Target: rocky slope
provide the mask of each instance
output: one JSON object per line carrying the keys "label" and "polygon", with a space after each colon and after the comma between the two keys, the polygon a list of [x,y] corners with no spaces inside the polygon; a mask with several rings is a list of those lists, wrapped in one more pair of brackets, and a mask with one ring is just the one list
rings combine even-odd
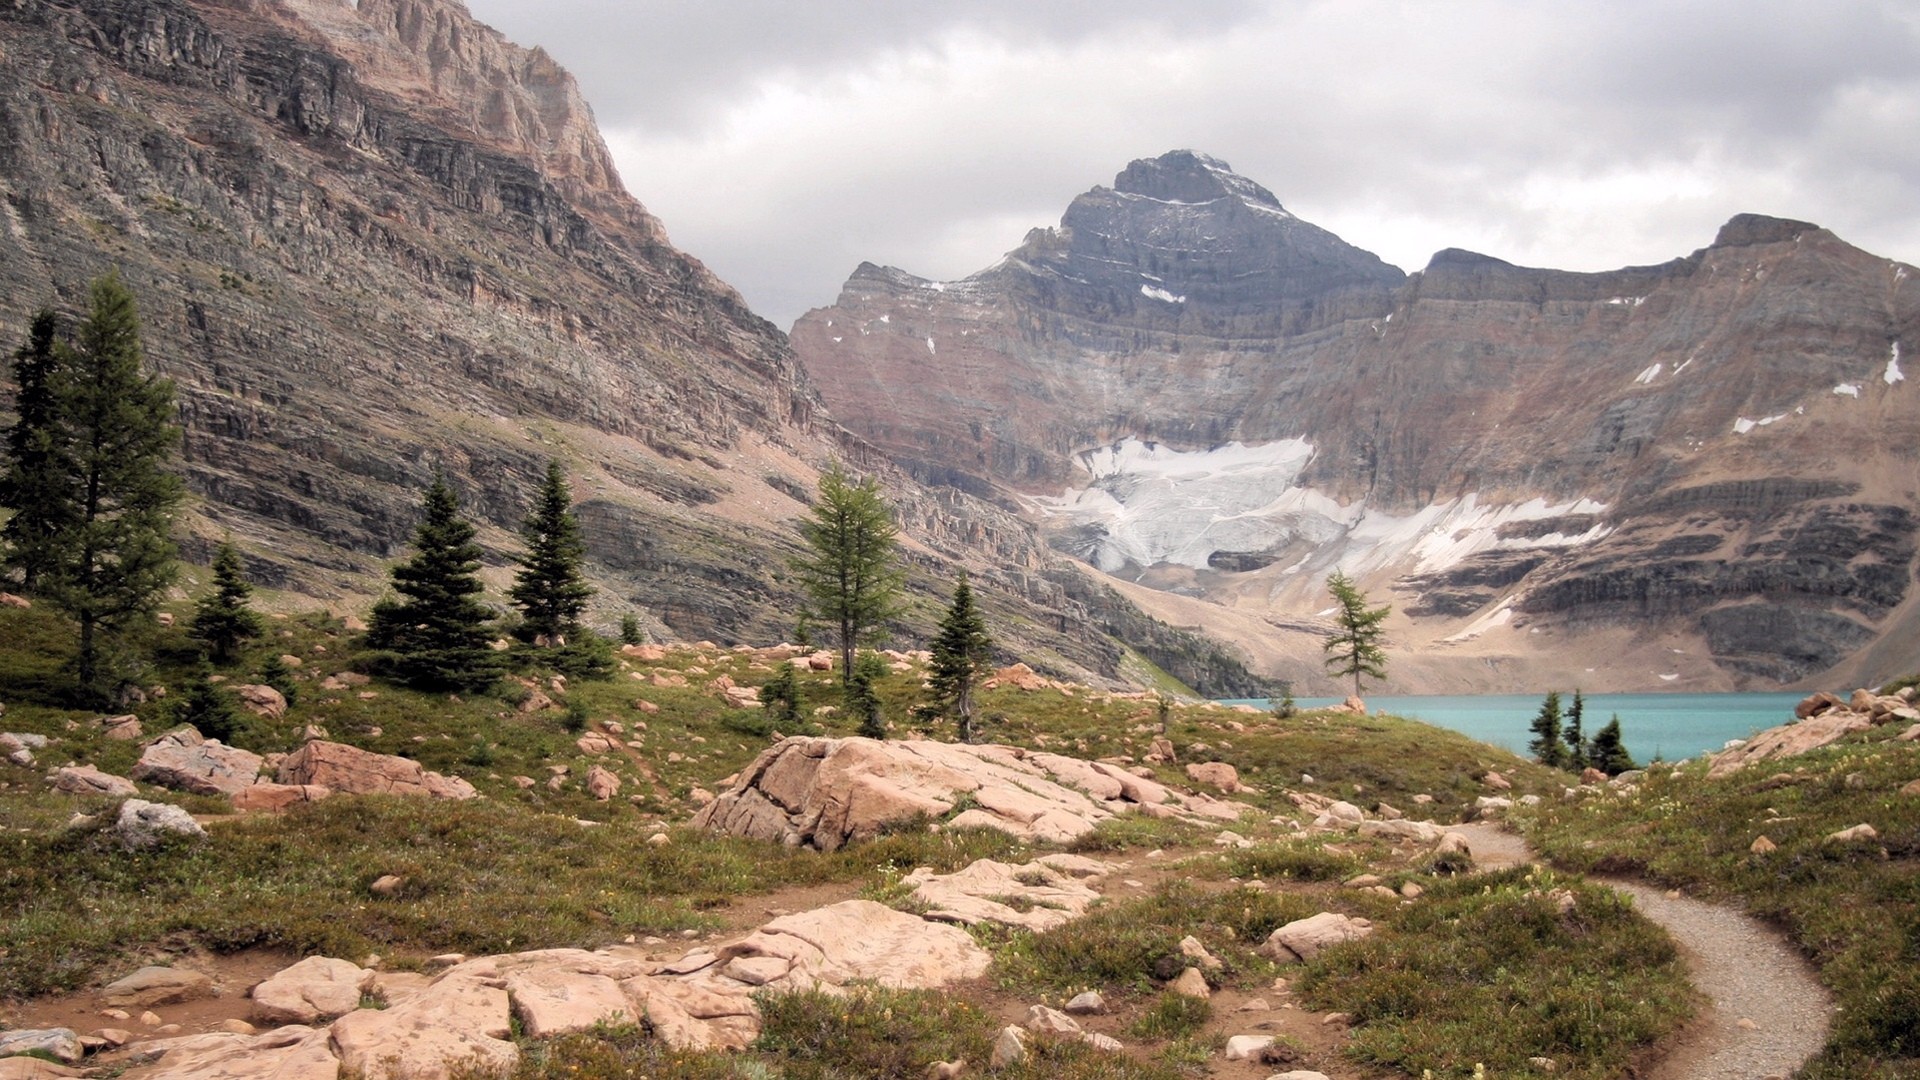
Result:
{"label": "rocky slope", "polygon": [[[116,266],[140,298],[152,363],[178,383],[190,490],[189,555],[230,530],[246,550],[253,578],[350,607],[361,602],[406,543],[429,471],[452,474],[496,558],[514,547],[512,533],[549,456],[567,464],[602,590],[600,622],[637,606],[656,632],[694,638],[773,640],[790,631],[798,600],[779,574],[820,467],[832,458],[887,472],[883,458],[829,419],[781,334],[694,259],[671,246],[659,222],[625,191],[573,80],[542,52],[513,45],[450,0],[27,0],[0,6],[0,324],[16,328],[43,303],[75,311],[91,278]],[[1046,576],[1052,558],[1016,514],[953,493],[931,492],[888,472],[924,588],[968,561],[1009,626],[1008,643],[1065,670],[1114,676],[1123,653],[1101,624]]]}
{"label": "rocky slope", "polygon": [[1731,220],[1709,247],[1662,265],[1591,274],[1529,269],[1465,251],[1444,251],[1410,278],[1286,213],[1266,190],[1203,155],[1177,152],[1129,166],[1113,184],[1076,198],[1058,230],[1037,230],[1000,264],[959,282],[931,282],[891,269],[861,266],[834,306],[808,313],[793,328],[794,346],[836,413],[924,480],[1021,496],[1057,546],[1111,573],[1255,614],[1268,629],[1200,613],[1193,621],[1236,631],[1278,671],[1314,685],[1311,616],[1326,604],[1320,581],[1338,565],[1396,603],[1412,689],[1584,684],[1589,688],[1723,688],[1813,681],[1864,682],[1920,667],[1920,612],[1913,599],[1920,421],[1900,356],[1920,335],[1920,304],[1908,267],[1862,252],[1812,224],[1746,215]]}

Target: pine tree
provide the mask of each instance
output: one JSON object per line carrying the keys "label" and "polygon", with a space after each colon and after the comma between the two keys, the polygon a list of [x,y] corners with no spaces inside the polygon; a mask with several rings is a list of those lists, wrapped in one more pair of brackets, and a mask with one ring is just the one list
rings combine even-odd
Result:
{"label": "pine tree", "polygon": [[427,690],[480,690],[493,683],[499,669],[490,647],[492,613],[476,599],[484,589],[477,575],[483,553],[473,541],[476,529],[460,516],[457,497],[437,470],[423,500],[424,516],[414,535],[415,555],[390,570],[392,585],[403,599],[385,598],[374,606],[367,634],[368,645],[391,654],[391,670],[402,681]]}
{"label": "pine tree", "polygon": [[796,668],[790,660],[783,662],[776,667],[773,679],[760,687],[758,698],[763,707],[772,714],[774,727],[791,730],[799,726],[799,691]]}
{"label": "pine tree", "polygon": [[214,662],[220,664],[229,663],[240,643],[260,635],[263,628],[260,617],[248,606],[252,588],[245,578],[241,560],[229,537],[218,548],[212,564],[214,590],[199,601],[191,626],[191,635],[205,644]]}
{"label": "pine tree", "polygon": [[1598,731],[1592,740],[1589,761],[1592,767],[1612,776],[1631,770],[1637,767],[1624,745],[1619,718],[1615,713],[1609,722]]}
{"label": "pine tree", "polygon": [[1340,609],[1336,617],[1336,629],[1326,636],[1322,649],[1328,653],[1325,664],[1330,674],[1336,677],[1351,676],[1354,680],[1354,695],[1359,697],[1363,693],[1362,676],[1381,681],[1385,679],[1386,658],[1382,646],[1385,631],[1382,624],[1391,611],[1390,606],[1367,608],[1365,597],[1344,573],[1336,572],[1326,582]]}
{"label": "pine tree", "polygon": [[519,636],[538,645],[558,646],[579,629],[579,619],[594,591],[581,574],[586,551],[578,522],[571,509],[571,496],[560,462],[550,461],[542,486],[523,525],[522,536],[529,550],[517,559],[521,567],[508,596],[524,615]]}
{"label": "pine tree", "polygon": [[1279,699],[1269,699],[1271,712],[1276,719],[1285,720],[1295,718],[1298,714],[1298,706],[1294,696],[1291,682],[1282,683],[1283,693]]}
{"label": "pine tree", "polygon": [[1562,709],[1558,691],[1549,691],[1539,712],[1531,723],[1530,729],[1535,737],[1529,744],[1529,749],[1541,764],[1560,769],[1566,762],[1566,754],[1562,739]]}
{"label": "pine tree", "polygon": [[1564,737],[1567,748],[1567,767],[1576,771],[1589,765],[1590,744],[1583,731],[1584,701],[1581,691],[1576,689],[1571,704],[1567,710]]}
{"label": "pine tree", "polygon": [[204,737],[232,745],[241,733],[241,722],[232,697],[213,682],[211,666],[203,656],[174,710],[174,722],[192,725]]}
{"label": "pine tree", "polygon": [[273,688],[281,694],[289,708],[297,703],[298,693],[298,684],[293,676],[292,671],[279,654],[269,656],[262,666],[259,678],[261,683]]}
{"label": "pine tree", "polygon": [[622,644],[636,646],[644,643],[644,638],[637,617],[629,612],[621,617],[619,632],[619,637]]}
{"label": "pine tree", "polygon": [[969,744],[973,737],[973,690],[980,673],[990,664],[992,644],[983,619],[974,604],[967,575],[962,571],[951,602],[931,647],[931,690],[940,709],[956,719],[958,741]]}
{"label": "pine tree", "polygon": [[813,606],[813,613],[839,629],[843,679],[851,685],[856,646],[880,624],[897,613],[905,577],[895,550],[896,525],[873,477],[854,484],[837,463],[820,479],[819,496],[801,530],[811,552],[794,561],[796,573]]}
{"label": "pine tree", "polygon": [[171,419],[174,407],[172,382],[141,372],[143,357],[134,297],[115,274],[110,274],[92,283],[88,318],[80,325],[74,346],[60,365],[68,374],[56,379],[55,442],[65,448],[64,464],[72,492],[71,518],[51,540],[52,557],[41,592],[78,623],[79,645],[73,665],[80,697],[92,705],[111,702],[123,674],[103,663],[103,645],[136,619],[151,614],[176,571],[175,548],[169,537],[173,512],[181,496],[181,482],[162,467],[180,432]]}
{"label": "pine tree", "polygon": [[875,674],[870,665],[860,663],[845,679],[845,700],[848,713],[858,721],[858,734],[875,739],[886,739],[886,728],[879,700],[873,686]]}
{"label": "pine tree", "polygon": [[14,356],[16,422],[8,431],[8,468],[0,477],[0,505],[15,512],[0,530],[0,547],[7,570],[20,572],[22,589],[34,591],[58,560],[54,540],[76,520],[76,503],[70,447],[65,443],[59,397],[63,378],[71,377],[62,365],[70,365],[73,357],[65,344],[57,340],[57,318],[51,310],[43,309],[32,318],[27,337]]}

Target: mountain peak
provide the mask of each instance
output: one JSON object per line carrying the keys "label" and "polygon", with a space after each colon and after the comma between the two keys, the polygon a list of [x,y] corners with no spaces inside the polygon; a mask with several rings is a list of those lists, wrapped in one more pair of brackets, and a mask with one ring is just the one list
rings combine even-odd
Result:
{"label": "mountain peak", "polygon": [[1226,162],[1203,153],[1185,149],[1171,151],[1156,158],[1134,160],[1115,178],[1114,191],[1169,202],[1202,204],[1229,196],[1277,210],[1283,210],[1277,198],[1261,185],[1234,172]]}
{"label": "mountain peak", "polygon": [[1762,244],[1791,242],[1803,234],[1822,230],[1820,226],[1812,223],[1751,213],[1743,213],[1732,217],[1719,231],[1711,247],[1736,247]]}

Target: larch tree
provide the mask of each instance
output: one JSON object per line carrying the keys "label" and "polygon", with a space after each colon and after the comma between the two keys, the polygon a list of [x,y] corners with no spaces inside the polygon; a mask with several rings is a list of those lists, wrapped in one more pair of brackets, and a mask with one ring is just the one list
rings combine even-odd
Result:
{"label": "larch tree", "polygon": [[802,521],[802,533],[809,550],[792,564],[814,616],[838,628],[843,684],[852,687],[857,644],[898,611],[905,578],[896,550],[897,527],[873,477],[854,483],[837,462],[822,476],[810,519]]}
{"label": "larch tree", "polygon": [[583,578],[585,547],[577,517],[571,509],[571,496],[561,463],[550,460],[544,480],[521,530],[527,551],[517,559],[520,567],[508,596],[522,613],[520,637],[536,645],[559,646],[578,631],[580,618],[595,590]]}
{"label": "larch tree", "polygon": [[57,339],[58,319],[50,309],[41,309],[31,320],[26,338],[13,357],[16,423],[7,432],[8,463],[5,472],[0,474],[0,505],[15,512],[0,530],[0,555],[8,572],[18,572],[23,591],[34,592],[56,560],[55,538],[73,524],[75,507],[72,463],[62,428],[59,395],[63,361],[71,362],[71,351]]}
{"label": "larch tree", "polygon": [[1386,677],[1386,658],[1382,644],[1385,632],[1383,624],[1391,610],[1390,606],[1368,607],[1365,597],[1344,573],[1337,572],[1327,579],[1327,586],[1337,602],[1336,627],[1323,641],[1324,662],[1329,674],[1338,677],[1353,677],[1356,698],[1363,693],[1363,677],[1383,681]]}
{"label": "larch tree", "polygon": [[991,662],[992,643],[983,619],[974,603],[967,575],[962,570],[952,599],[931,646],[930,688],[940,709],[955,719],[959,742],[972,742],[974,710],[973,692],[981,673]]}
{"label": "larch tree", "polygon": [[111,702],[127,674],[104,662],[106,644],[136,620],[151,615],[176,572],[175,547],[170,537],[173,515],[181,496],[181,481],[163,468],[178,438],[172,383],[142,370],[144,360],[134,296],[114,273],[92,282],[89,311],[70,350],[55,342],[54,398],[56,415],[49,427],[53,443],[58,445],[67,486],[60,530],[51,537],[42,593],[79,625],[79,643],[73,666],[80,698],[96,705]]}
{"label": "larch tree", "polygon": [[191,636],[204,643],[213,661],[222,665],[230,661],[241,643],[259,636],[264,628],[260,618],[249,605],[252,588],[248,582],[237,550],[229,537],[221,543],[212,562],[213,590],[198,602],[191,625]]}
{"label": "larch tree", "polygon": [[477,600],[484,588],[478,576],[482,552],[474,542],[475,528],[460,515],[458,499],[438,470],[423,499],[423,519],[414,533],[415,555],[390,570],[391,583],[401,599],[384,598],[373,607],[366,638],[371,647],[391,653],[390,669],[401,681],[425,690],[482,690],[498,677],[499,665],[491,648],[492,612]]}

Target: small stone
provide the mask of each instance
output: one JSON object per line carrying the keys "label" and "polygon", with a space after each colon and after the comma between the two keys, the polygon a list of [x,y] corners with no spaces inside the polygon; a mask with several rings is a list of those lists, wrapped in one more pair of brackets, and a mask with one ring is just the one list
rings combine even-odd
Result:
{"label": "small stone", "polygon": [[1827,839],[1834,842],[1847,843],[1856,841],[1877,839],[1878,835],[1877,831],[1869,824],[1862,823],[1849,828],[1837,831],[1829,835]]}
{"label": "small stone", "polygon": [[163,1022],[161,1017],[156,1013],[150,1010],[142,1012],[138,1018],[138,1022],[145,1027],[152,1028],[160,1026]]}
{"label": "small stone", "polygon": [[1210,998],[1211,992],[1201,971],[1194,967],[1188,967],[1167,987],[1171,992],[1202,1000]]}
{"label": "small stone", "polygon": [[131,1019],[131,1015],[127,1010],[116,1008],[109,1008],[102,1010],[101,1015],[109,1019],[122,1022],[127,1021]]}
{"label": "small stone", "polygon": [[131,1041],[133,1037],[132,1033],[124,1029],[116,1028],[98,1028],[90,1034],[99,1039],[109,1048],[117,1048]]}
{"label": "small stone", "polygon": [[1026,1032],[1021,1028],[1009,1025],[1001,1029],[993,1044],[989,1065],[990,1069],[997,1071],[1025,1061],[1027,1057]]}
{"label": "small stone", "polygon": [[930,1080],[955,1080],[963,1074],[966,1064],[966,1059],[962,1058],[951,1062],[934,1062],[927,1068],[926,1077]]}
{"label": "small stone", "polygon": [[1552,1058],[1541,1056],[1529,1057],[1529,1064],[1540,1071],[1550,1073],[1557,1071],[1557,1062]]}
{"label": "small stone", "polygon": [[1081,1035],[1082,1041],[1096,1049],[1105,1052],[1119,1052],[1124,1050],[1124,1045],[1118,1040],[1102,1033],[1088,1032]]}
{"label": "small stone", "polygon": [[1736,1026],[1743,1030],[1751,1031],[1758,1030],[1759,1025],[1751,1018],[1743,1017],[1736,1022]]}
{"label": "small stone", "polygon": [[1399,888],[1399,895],[1407,899],[1416,899],[1424,895],[1424,888],[1417,883],[1412,881],[1407,881]]}
{"label": "small stone", "polygon": [[670,838],[665,832],[652,834],[648,839],[647,844],[654,846],[667,846],[670,842]]}
{"label": "small stone", "polygon": [[255,1035],[258,1029],[252,1024],[238,1018],[230,1018],[220,1022],[217,1030],[242,1035]]}
{"label": "small stone", "polygon": [[1078,1022],[1064,1012],[1042,1005],[1037,1004],[1029,1007],[1024,1024],[1028,1031],[1056,1036],[1079,1034],[1082,1030]]}
{"label": "small stone", "polygon": [[[211,996],[213,992],[212,980],[204,974],[188,969],[163,966],[148,966],[110,984],[101,991],[107,1005],[145,1007],[190,1001]],[[107,1016],[124,1020],[127,1015],[123,1012],[108,1011]],[[148,1023],[143,1016],[141,1023]]]}
{"label": "small stone", "polygon": [[1237,1008],[1237,1012],[1258,1012],[1271,1011],[1272,1007],[1265,998],[1255,997],[1246,1000]]}
{"label": "small stone", "polygon": [[1344,1012],[1329,1012],[1322,1017],[1321,1022],[1322,1026],[1343,1026],[1351,1023],[1351,1015]]}
{"label": "small stone", "polygon": [[78,1036],[72,1029],[62,1028],[15,1030],[0,1032],[0,1058],[32,1054],[46,1055],[66,1064],[76,1064],[85,1055]]}
{"label": "small stone", "polygon": [[1229,1061],[1241,1061],[1257,1059],[1260,1052],[1273,1045],[1275,1037],[1266,1035],[1238,1035],[1228,1038],[1225,1049],[1225,1059]]}
{"label": "small stone", "polygon": [[1106,1008],[1103,998],[1097,991],[1088,990],[1076,995],[1066,1003],[1065,1012],[1074,1015],[1097,1015],[1105,1012]]}
{"label": "small stone", "polygon": [[383,897],[391,897],[397,894],[406,884],[406,879],[398,875],[387,874],[379,877],[369,886],[369,891],[375,895]]}
{"label": "small stone", "polygon": [[1777,850],[1777,845],[1763,834],[1755,839],[1750,846],[1750,853],[1757,855],[1769,854]]}

